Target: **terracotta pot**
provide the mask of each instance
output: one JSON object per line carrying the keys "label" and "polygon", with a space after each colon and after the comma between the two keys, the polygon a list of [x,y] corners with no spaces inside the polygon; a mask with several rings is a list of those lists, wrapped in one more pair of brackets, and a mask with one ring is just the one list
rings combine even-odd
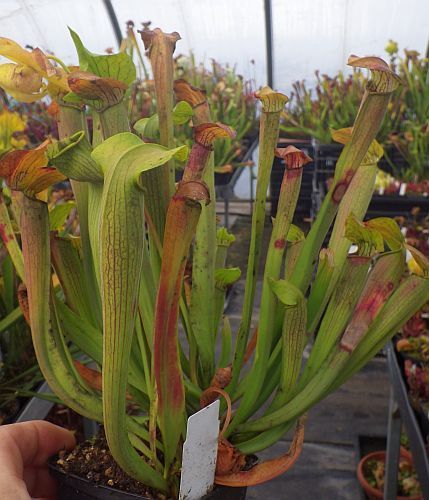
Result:
{"label": "terracotta pot", "polygon": [[[125,492],[105,486],[97,485],[90,481],[72,474],[68,474],[53,463],[49,463],[50,472],[57,481],[58,485],[58,498],[62,500],[103,500],[107,499],[112,500],[149,500],[148,497]],[[246,494],[246,488],[236,488],[217,486],[212,492],[205,496],[203,500],[245,500]]]}
{"label": "terracotta pot", "polygon": [[413,464],[413,458],[411,452],[406,448],[402,446],[400,448],[400,456],[404,458],[412,464]]}
{"label": "terracotta pot", "polygon": [[[360,461],[358,465],[357,472],[358,479],[363,489],[368,497],[372,500],[383,500],[384,497],[383,492],[375,488],[369,484],[365,477],[363,472],[364,466],[369,460],[377,460],[381,461],[386,462],[386,451],[376,451],[378,452],[373,452],[363,457]],[[416,495],[412,496],[397,496],[395,500],[423,500],[423,497],[420,495]],[[410,453],[404,453],[404,449],[401,448],[400,457],[403,461],[406,461],[412,464],[412,460],[409,459]]]}

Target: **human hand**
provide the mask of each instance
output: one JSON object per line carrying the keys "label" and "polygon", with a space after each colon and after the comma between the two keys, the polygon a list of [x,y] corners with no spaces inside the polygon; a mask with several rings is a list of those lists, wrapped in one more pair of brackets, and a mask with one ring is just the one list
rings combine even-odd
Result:
{"label": "human hand", "polygon": [[32,498],[40,498],[51,500],[56,498],[56,482],[49,474],[46,461],[49,457],[61,450],[71,450],[75,445],[75,439],[72,432],[45,421],[30,421],[27,422],[0,426],[0,500],[28,500]]}

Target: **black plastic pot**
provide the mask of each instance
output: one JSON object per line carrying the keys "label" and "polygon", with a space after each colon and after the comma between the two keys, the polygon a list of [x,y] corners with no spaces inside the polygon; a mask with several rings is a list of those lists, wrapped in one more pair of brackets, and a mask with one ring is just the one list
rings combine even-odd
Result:
{"label": "black plastic pot", "polygon": [[401,196],[398,194],[390,194],[382,195],[374,194],[368,209],[367,217],[374,218],[372,217],[391,216],[409,216],[415,207],[419,207],[422,213],[427,213],[429,209],[429,197],[408,194]]}
{"label": "black plastic pot", "polygon": [[406,382],[405,367],[405,361],[409,360],[414,364],[421,368],[424,363],[423,360],[413,357],[409,352],[405,351],[399,351],[397,348],[397,343],[402,338],[398,335],[392,339],[392,343],[394,347],[399,367],[403,375],[403,378]]}
{"label": "black plastic pot", "polygon": [[[131,499],[150,500],[147,497],[125,492],[105,486],[99,486],[88,480],[72,474],[68,474],[54,464],[50,462],[49,466],[52,476],[57,480],[58,486],[58,497],[62,500],[126,500]],[[236,488],[217,486],[213,491],[204,497],[204,500],[244,500],[246,496],[246,488]]]}
{"label": "black plastic pot", "polygon": [[[378,168],[393,176],[400,174],[405,171],[409,166],[403,157],[395,146],[388,146],[385,150],[385,154],[378,163]],[[386,155],[391,161],[387,161]],[[392,163],[395,167],[395,169],[392,168]]]}

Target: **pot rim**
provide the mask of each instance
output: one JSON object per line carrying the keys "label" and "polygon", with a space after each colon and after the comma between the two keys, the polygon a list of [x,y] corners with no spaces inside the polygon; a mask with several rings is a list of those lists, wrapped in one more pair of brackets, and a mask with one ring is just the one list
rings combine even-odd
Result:
{"label": "pot rim", "polygon": [[[386,460],[386,451],[375,451],[368,454],[361,458],[358,465],[357,472],[358,479],[360,483],[363,488],[368,494],[373,496],[382,500],[384,496],[384,493],[378,489],[375,488],[369,484],[363,472],[363,467],[365,463],[369,460],[374,459],[382,460],[384,463]],[[411,496],[396,496],[396,500],[421,500],[424,498],[420,495],[415,495]],[[401,448],[400,453],[400,458],[405,461],[413,465],[412,461],[409,458]]]}
{"label": "pot rim", "polygon": [[[76,487],[80,484],[82,485],[82,491],[85,488],[97,489],[98,491],[105,492],[109,494],[123,495],[125,500],[127,499],[154,500],[154,497],[150,497],[124,491],[117,488],[113,488],[108,486],[95,483],[88,479],[66,471],[57,465],[56,462],[57,457],[55,456],[48,461],[48,465],[51,473],[59,482],[62,485],[67,486],[68,480],[72,480],[76,482]],[[230,497],[231,493],[233,490],[238,494],[241,499],[245,498],[247,487],[231,487],[215,485],[215,488],[204,497],[206,500],[222,498],[227,495],[225,498],[235,498],[235,496]]]}
{"label": "pot rim", "polygon": [[[96,483],[88,479],[66,471],[60,467],[56,463],[56,456],[48,462],[49,469],[59,476],[66,478],[70,478],[74,480],[84,484],[87,486],[101,490],[106,490],[111,493],[118,493],[122,494],[127,497],[132,498],[143,500],[153,500],[149,497],[129,492],[116,488]],[[55,478],[58,479],[58,477]]]}

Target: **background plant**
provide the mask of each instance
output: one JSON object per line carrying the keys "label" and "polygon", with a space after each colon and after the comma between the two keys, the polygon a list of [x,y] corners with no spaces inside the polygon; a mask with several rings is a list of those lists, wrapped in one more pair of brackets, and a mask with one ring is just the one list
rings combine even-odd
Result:
{"label": "background plant", "polygon": [[[1,356],[0,365],[0,422],[13,418],[20,409],[19,397],[28,397],[37,396],[57,402],[56,396],[36,392],[38,386],[44,379],[39,369],[33,348],[26,304],[26,295],[25,288],[22,282],[23,273],[22,264],[16,240],[9,236],[19,229],[14,223],[11,198],[13,194],[4,187],[0,207],[0,225],[2,238],[0,244],[0,352]],[[51,218],[50,227],[64,236],[75,228],[75,219],[71,216],[75,206],[74,202],[69,200],[69,188],[52,190],[49,197]],[[14,264],[10,255],[14,255]]]}
{"label": "background plant", "polygon": [[[2,240],[7,239],[8,232],[14,229],[7,224],[7,209],[4,204],[0,210],[0,230],[2,237],[0,244],[0,412],[0,424],[5,420],[12,417],[19,409],[18,396],[27,396],[32,395],[37,383],[41,378],[32,346],[30,331],[23,317],[18,304],[18,290],[19,278],[16,273],[11,258]],[[39,104],[20,104],[16,102],[12,106],[8,98],[3,94],[3,107],[0,113],[0,157],[13,150],[36,145],[50,133],[50,129],[36,125],[37,118],[33,118],[33,114],[29,109],[37,110],[37,114],[41,115],[46,110],[46,106]],[[47,120],[42,119],[39,124],[45,124]],[[10,192],[5,196],[9,199]]]}
{"label": "background plant", "polygon": [[321,75],[319,71],[315,72],[317,82],[314,89],[309,89],[304,81],[293,82],[290,103],[287,110],[283,113],[282,122],[280,129],[287,134],[302,136],[312,136],[324,144],[329,144],[332,140],[330,130],[344,128],[350,126],[356,116],[364,89],[366,80],[364,73],[360,70],[354,70],[348,77],[341,72],[331,77],[325,74]]}
{"label": "background plant", "polygon": [[42,380],[37,364],[32,346],[30,331],[25,321],[18,303],[18,280],[10,257],[2,244],[0,256],[0,373],[0,425],[7,419],[12,417],[19,409],[17,397],[31,394],[36,382]]}
{"label": "background plant", "polygon": [[[397,493],[401,496],[409,497],[421,494],[421,489],[418,480],[417,474],[412,465],[408,460],[400,459],[398,469],[398,480]],[[363,468],[363,472],[367,481],[372,487],[377,489],[382,493],[384,489],[385,473],[385,460],[372,459],[366,462]]]}
{"label": "background plant", "polygon": [[[210,107],[212,120],[232,127],[236,133],[235,137],[216,142],[214,146],[214,158],[215,166],[219,172],[231,172],[233,168],[240,165],[240,160],[249,144],[243,141],[249,137],[254,138],[257,130],[256,102],[254,96],[254,83],[250,80],[245,81],[241,75],[237,74],[235,67],[223,66],[212,58],[209,70],[203,62],[197,63],[194,55],[191,51],[189,55],[180,55],[174,58],[174,79],[185,79],[191,85],[204,90]],[[136,55],[139,71],[141,77],[131,86],[131,124],[142,118],[149,118],[155,114],[156,104],[154,81],[150,77],[150,70],[135,40],[134,24],[128,23],[127,36],[123,43],[123,47],[131,56]],[[193,139],[193,133],[191,127],[184,125],[176,127],[175,136],[178,144],[186,144],[191,147]],[[144,23],[145,29],[149,29],[150,23]]]}
{"label": "background plant", "polygon": [[405,361],[404,369],[407,382],[410,389],[410,394],[413,399],[420,402],[427,407],[429,403],[429,367],[427,363],[423,363],[422,365],[418,365],[409,359]]}
{"label": "background plant", "polygon": [[[0,423],[14,416],[19,409],[18,397],[33,396],[38,385],[43,379],[37,364],[32,345],[30,330],[23,316],[18,303],[18,286],[21,279],[16,273],[6,246],[3,242],[7,237],[7,231],[17,230],[17,227],[8,227],[9,217],[6,205],[10,206],[10,192],[4,189],[4,198],[0,212],[0,226],[2,234],[2,240],[0,244],[0,259],[1,263],[0,274],[0,380]],[[2,94],[3,108],[0,114],[0,157],[13,150],[37,146],[48,136],[57,136],[56,121],[49,113],[47,104],[43,102],[23,103],[8,97]],[[54,222],[60,229],[74,206],[67,204],[53,211]],[[59,196],[59,190],[52,193],[51,203],[52,209],[60,199],[66,196],[67,186],[63,186],[64,192]]]}
{"label": "background plant", "polygon": [[[386,50],[390,57],[391,70],[397,71],[403,85],[395,90],[394,97],[389,104],[387,113],[377,137],[385,149],[385,156],[395,175],[402,180],[415,182],[426,179],[428,175],[429,139],[428,117],[429,113],[429,84],[428,59],[413,50],[404,50],[404,54],[400,55],[398,45],[393,41],[389,41]],[[305,81],[294,82],[288,111],[284,113],[281,130],[288,134],[313,137],[325,145],[331,143],[330,129],[336,129],[350,126],[358,109],[361,94],[367,80],[366,74],[359,70],[347,76],[340,72],[332,77],[315,72],[317,82],[314,89],[308,87]],[[402,159],[403,167],[398,162],[398,155],[393,152],[397,151]]]}

